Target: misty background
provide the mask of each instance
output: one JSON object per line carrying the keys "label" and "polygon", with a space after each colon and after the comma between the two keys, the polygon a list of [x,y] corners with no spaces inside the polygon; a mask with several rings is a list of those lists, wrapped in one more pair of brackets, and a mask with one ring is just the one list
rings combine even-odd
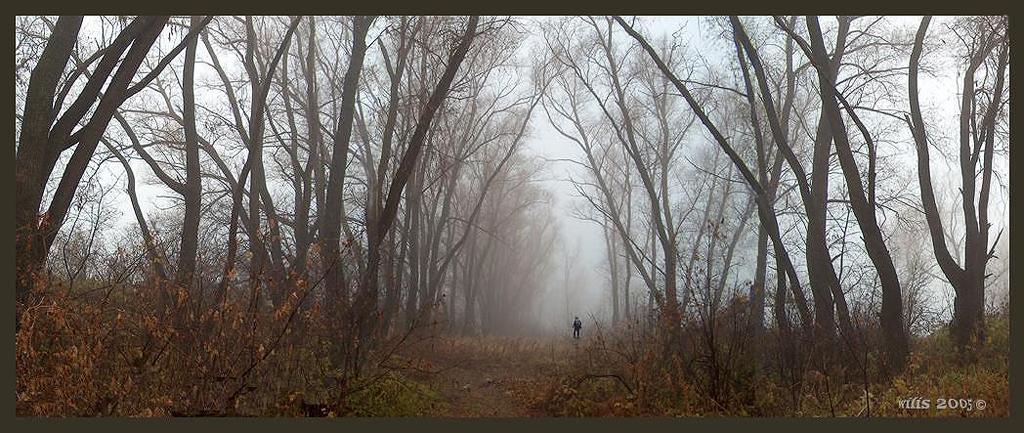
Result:
{"label": "misty background", "polygon": [[[543,332],[568,333],[573,316],[607,322],[611,317],[607,253],[600,225],[580,216],[592,213],[570,180],[584,178],[586,169],[572,162],[583,159],[579,147],[553,130],[543,110],[539,108],[532,112],[521,150],[522,157],[536,161],[541,168],[536,184],[549,193],[550,213],[556,222],[554,250],[549,256],[534,307],[528,313],[536,327],[522,330],[527,333]],[[708,17],[682,16],[637,17],[637,21],[651,41],[667,39],[682,49],[682,55],[696,62],[692,78],[698,81],[721,75],[729,62],[732,46],[722,39]],[[922,76],[921,95],[922,103],[932,123],[955,125],[959,111],[958,100],[961,76],[954,59],[946,55],[940,60],[933,60],[928,74]],[[1009,272],[1005,269],[1009,259],[1008,153],[995,156],[996,183],[989,211],[994,231],[1005,230],[999,245],[1001,269],[996,272],[987,300],[990,305],[998,305],[1008,300]],[[496,81],[514,83],[521,91],[531,85],[530,69],[545,50],[543,28],[565,19],[565,17],[516,17],[516,31],[523,39],[515,54],[517,67],[502,69]],[[180,200],[156,178],[146,163],[132,158],[131,163],[138,179],[137,191],[144,212],[152,218],[171,210]],[[881,150],[906,172],[910,188],[916,189],[913,140],[906,129],[891,134]],[[688,131],[683,145],[685,157],[695,170],[689,182],[696,182],[704,161],[696,155],[716,150],[713,141],[703,129],[694,127]],[[130,203],[120,187],[103,203],[113,212],[103,231],[109,233],[124,231],[135,225]],[[947,202],[952,197],[957,166],[950,153],[943,158],[932,158],[932,178]],[[952,313],[952,289],[936,271],[925,292],[925,299],[948,320]],[[749,284],[756,244],[755,237],[745,237],[739,245],[733,285]],[[109,154],[94,174],[100,183],[124,183],[123,169]],[[920,16],[889,16],[883,20],[891,31],[913,34]],[[633,279],[633,305],[648,305],[648,296],[640,279]],[[216,86],[217,78],[211,68],[197,68],[197,83]],[[97,18],[87,18],[83,27],[85,37],[101,37]],[[955,127],[931,136],[932,141],[952,143],[956,138]],[[229,74],[241,74],[240,65],[227,61],[224,66]],[[380,36],[382,25],[379,21],[370,31],[369,40]],[[962,236],[962,225],[947,219],[945,223]],[[938,17],[936,28],[953,18]],[[16,104],[19,112],[23,101],[17,99]],[[154,225],[159,228],[159,218],[153,218]],[[174,42],[172,37],[159,43]],[[197,103],[205,103],[201,94]],[[85,229],[80,224],[72,229]],[[47,193],[52,194],[52,184]]]}

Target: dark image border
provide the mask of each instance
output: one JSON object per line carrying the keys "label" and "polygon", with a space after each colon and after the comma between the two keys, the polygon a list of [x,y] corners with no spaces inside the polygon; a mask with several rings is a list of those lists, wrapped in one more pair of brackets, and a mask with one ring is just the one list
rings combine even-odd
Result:
{"label": "dark image border", "polygon": [[[999,419],[838,419],[780,418],[607,418],[515,418],[499,419],[385,418],[287,419],[283,418],[229,419],[147,419],[15,418],[14,313],[14,264],[13,231],[5,231],[3,238],[7,246],[0,251],[0,268],[6,289],[3,298],[5,320],[0,330],[8,341],[0,350],[5,415],[1,425],[8,431],[158,432],[243,431],[248,433],[278,431],[443,431],[452,433],[471,432],[532,431],[536,430],[635,433],[651,431],[680,432],[711,430],[810,432],[837,432],[876,433],[876,429],[900,431],[959,432],[1020,431],[1021,398],[1011,398],[1010,417]],[[98,14],[224,14],[228,13],[343,15],[376,13],[445,15],[486,14],[558,15],[600,14],[651,15],[695,15],[737,13],[751,15],[793,13],[986,15],[1007,14],[1011,16],[1011,41],[1021,40],[1010,2],[980,1],[943,2],[918,0],[792,1],[737,0],[728,3],[708,1],[632,1],[592,0],[554,1],[518,0],[506,3],[471,0],[448,1],[398,0],[385,2],[324,0],[307,3],[233,0],[206,1],[176,0],[172,2],[47,0],[4,5],[14,10],[7,19],[6,46],[14,46],[14,15],[73,13]],[[1018,349],[1010,349],[1010,395],[1019,394],[1022,367]],[[1013,79],[1021,62],[1011,54],[1010,83],[1011,100],[1019,96],[1022,81]],[[0,170],[14,176],[14,147],[13,142],[4,157],[0,158]],[[6,119],[12,119],[14,86],[4,86]],[[1011,222],[1023,202],[1014,199],[1017,179],[1010,176]],[[0,182],[0,193],[12,204],[13,182]],[[1011,334],[1023,335],[1021,320],[1011,320]],[[13,212],[9,209],[3,216],[3,225],[14,226]],[[1011,310],[1020,310],[1021,296],[1011,296]],[[1010,232],[1011,247],[1020,244],[1020,233]],[[1019,111],[1011,114],[1011,124],[1023,125]],[[9,72],[14,60],[12,53],[3,57]],[[1011,163],[1024,158],[1024,153],[1010,154]],[[6,136],[13,137],[13,124],[8,123]],[[1022,260],[1011,257],[1011,268]],[[1018,135],[1011,127],[1011,140]],[[1012,274],[1009,287],[1014,287]]]}

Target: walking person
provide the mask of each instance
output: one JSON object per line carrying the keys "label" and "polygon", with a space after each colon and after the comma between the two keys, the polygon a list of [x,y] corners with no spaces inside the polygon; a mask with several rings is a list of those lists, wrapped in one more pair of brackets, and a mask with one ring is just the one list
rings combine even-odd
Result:
{"label": "walking person", "polygon": [[582,323],[580,319],[576,316],[573,323],[572,328],[573,326],[573,338],[575,339],[579,339],[580,333],[580,331],[582,327]]}

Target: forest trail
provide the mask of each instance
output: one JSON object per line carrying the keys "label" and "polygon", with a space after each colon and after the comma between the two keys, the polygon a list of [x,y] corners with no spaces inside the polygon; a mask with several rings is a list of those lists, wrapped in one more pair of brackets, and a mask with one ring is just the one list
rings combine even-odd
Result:
{"label": "forest trail", "polygon": [[432,371],[421,371],[409,374],[411,378],[428,385],[438,393],[440,401],[428,416],[453,417],[528,417],[546,415],[537,404],[547,387],[565,373],[576,345],[568,338],[510,337],[472,337],[474,338],[442,339],[433,341],[431,347],[426,347],[415,355]]}

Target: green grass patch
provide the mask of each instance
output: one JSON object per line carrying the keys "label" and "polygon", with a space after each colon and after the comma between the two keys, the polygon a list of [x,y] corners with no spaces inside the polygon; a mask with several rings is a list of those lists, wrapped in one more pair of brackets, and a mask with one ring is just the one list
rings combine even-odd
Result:
{"label": "green grass patch", "polygon": [[435,412],[437,407],[441,404],[441,398],[437,391],[426,385],[407,378],[396,372],[388,372],[375,380],[365,388],[351,394],[346,399],[347,416],[390,417],[425,416]]}

